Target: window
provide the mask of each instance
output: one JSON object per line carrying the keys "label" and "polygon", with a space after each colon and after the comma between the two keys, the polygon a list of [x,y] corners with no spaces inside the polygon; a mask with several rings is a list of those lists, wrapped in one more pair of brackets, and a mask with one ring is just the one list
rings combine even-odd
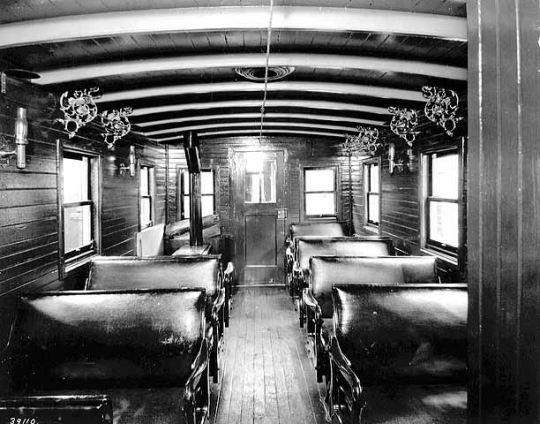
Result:
{"label": "window", "polygon": [[[201,196],[201,209],[202,217],[208,216],[214,214],[215,210],[214,181],[214,170],[202,170],[200,174]],[[181,201],[180,207],[181,213],[181,219],[190,219],[190,186],[189,173],[187,169],[183,169],[179,174],[180,180],[179,185],[181,189],[180,197]]]}
{"label": "window", "polygon": [[141,165],[140,168],[140,219],[140,225],[142,229],[153,225],[154,213],[154,167],[147,165]]}
{"label": "window", "polygon": [[304,168],[304,209],[306,218],[337,217],[337,185],[336,176],[337,172],[335,167],[329,168]]}
{"label": "window", "polygon": [[380,166],[378,161],[374,162],[365,163],[364,166],[365,205],[365,211],[366,221],[368,225],[379,226],[380,220]]}
{"label": "window", "polygon": [[258,152],[250,152],[245,154],[245,179],[244,183],[245,189],[244,198],[246,203],[276,203],[276,199],[277,159],[270,157],[266,157]]}
{"label": "window", "polygon": [[423,166],[424,222],[423,229],[424,247],[456,255],[459,244],[459,154],[455,151],[440,151],[423,155],[422,166]]}
{"label": "window", "polygon": [[98,227],[99,223],[98,214],[98,198],[97,188],[99,164],[97,156],[78,152],[64,151],[62,159],[60,181],[62,193],[61,199],[61,224],[63,233],[61,257],[63,262],[72,262],[97,252]]}

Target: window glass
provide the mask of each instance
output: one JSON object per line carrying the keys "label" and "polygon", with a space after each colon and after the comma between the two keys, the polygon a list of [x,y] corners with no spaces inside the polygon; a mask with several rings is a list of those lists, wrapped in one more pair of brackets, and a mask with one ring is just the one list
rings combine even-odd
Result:
{"label": "window glass", "polygon": [[370,165],[369,170],[370,192],[379,192],[379,169],[378,165],[372,164],[374,165]]}
{"label": "window glass", "polygon": [[334,177],[334,169],[305,169],[305,191],[307,192],[334,191],[335,184]]}
{"label": "window glass", "polygon": [[305,202],[306,200],[306,211],[307,215],[322,216],[329,216],[335,214],[335,193],[306,193]]}
{"label": "window glass", "polygon": [[430,205],[429,215],[430,219],[429,225],[429,238],[432,240],[448,246],[458,248],[458,207],[457,203],[437,202],[431,202]]}
{"label": "window glass", "polygon": [[368,198],[368,222],[375,224],[379,224],[380,215],[379,204],[379,196],[377,195],[371,194]]}
{"label": "window glass", "polygon": [[431,169],[432,187],[432,196],[437,197],[451,199],[458,199],[458,187],[459,183],[458,174],[458,154],[449,154],[441,156],[434,154],[431,161],[432,165]]}
{"label": "window glass", "polygon": [[66,207],[64,213],[64,236],[65,252],[71,252],[91,243],[92,242],[91,223],[91,206],[87,205],[86,206]]}
{"label": "window glass", "polygon": [[201,178],[201,194],[213,194],[214,192],[214,184],[213,171],[202,171],[200,176]]}
{"label": "window glass", "polygon": [[147,197],[143,198],[141,198],[140,208],[141,210],[140,215],[141,227],[146,227],[150,225],[151,223],[151,199]]}
{"label": "window glass", "polygon": [[150,177],[150,171],[149,167],[143,167],[145,166],[141,167],[140,178],[140,192],[141,196],[146,196],[150,194],[149,192],[150,182],[149,183]]}
{"label": "window glass", "polygon": [[140,171],[140,223],[141,229],[152,225],[153,215],[152,205],[154,192],[153,185],[153,167],[149,166],[141,166]]}
{"label": "window glass", "polygon": [[245,167],[246,171],[244,184],[245,190],[245,203],[276,203],[276,169],[277,165],[275,159],[266,159],[258,160],[256,156],[248,155],[246,161]]}
{"label": "window glass", "polygon": [[81,201],[88,200],[89,196],[89,183],[88,179],[89,175],[89,165],[88,158],[82,157],[78,159],[64,158],[63,165],[63,179],[64,203],[80,202]]}

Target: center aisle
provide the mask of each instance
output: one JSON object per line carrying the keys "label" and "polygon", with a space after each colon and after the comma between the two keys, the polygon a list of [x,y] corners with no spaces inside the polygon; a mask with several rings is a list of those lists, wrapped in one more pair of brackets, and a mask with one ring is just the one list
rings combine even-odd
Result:
{"label": "center aisle", "polygon": [[[319,386],[316,382],[315,372],[306,354],[304,346],[305,338],[304,330],[299,328],[297,317],[287,291],[282,287],[242,287],[234,295],[233,309],[231,315],[230,328],[226,330],[222,368],[223,372],[221,392],[217,411],[213,408],[211,421],[215,424],[325,424],[324,411],[319,399]],[[213,393],[214,401],[218,393]]]}

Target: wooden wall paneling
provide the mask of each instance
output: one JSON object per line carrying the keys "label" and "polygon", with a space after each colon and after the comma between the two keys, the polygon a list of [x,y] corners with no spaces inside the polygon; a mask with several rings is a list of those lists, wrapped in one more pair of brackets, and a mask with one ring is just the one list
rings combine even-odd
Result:
{"label": "wooden wall paneling", "polygon": [[469,407],[471,422],[486,423],[516,422],[523,423],[537,423],[539,416],[539,342],[536,322],[540,317],[540,272],[537,253],[540,236],[538,223],[540,204],[538,193],[539,157],[537,129],[538,103],[538,27],[539,7],[537,2],[482,1],[470,3],[468,8],[470,41],[469,119],[468,229],[468,253],[470,370]]}

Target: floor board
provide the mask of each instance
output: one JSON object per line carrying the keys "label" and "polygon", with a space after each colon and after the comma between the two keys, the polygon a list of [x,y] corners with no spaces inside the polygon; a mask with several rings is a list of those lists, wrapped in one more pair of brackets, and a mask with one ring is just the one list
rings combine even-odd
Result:
{"label": "floor board", "polygon": [[212,392],[214,407],[211,413],[211,423],[218,424],[325,424],[324,410],[320,402],[320,392],[323,388],[316,383],[315,372],[306,354],[304,346],[305,337],[303,330],[299,328],[296,314],[287,291],[281,287],[241,287],[234,295],[233,309],[231,315],[230,327],[226,331],[222,365],[223,371],[221,386],[214,385]]}

